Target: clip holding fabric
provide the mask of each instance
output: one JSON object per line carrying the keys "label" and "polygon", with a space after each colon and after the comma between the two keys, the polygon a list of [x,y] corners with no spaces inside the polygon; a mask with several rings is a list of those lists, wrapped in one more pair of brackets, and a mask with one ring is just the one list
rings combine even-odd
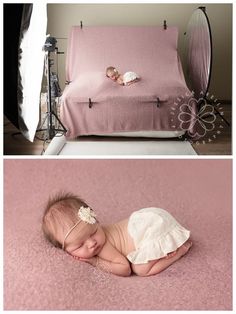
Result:
{"label": "clip holding fabric", "polygon": [[165,31],[167,28],[166,20],[164,20],[164,22],[163,27]]}
{"label": "clip holding fabric", "polygon": [[90,97],[89,99],[89,107],[91,110],[92,106],[92,102]]}

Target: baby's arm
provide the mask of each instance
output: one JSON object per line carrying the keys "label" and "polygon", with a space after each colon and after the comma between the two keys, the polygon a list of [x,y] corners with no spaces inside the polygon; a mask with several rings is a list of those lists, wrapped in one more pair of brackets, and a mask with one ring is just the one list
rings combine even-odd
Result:
{"label": "baby's arm", "polygon": [[131,273],[131,268],[129,263],[127,259],[114,247],[112,245],[109,241],[107,241],[104,246],[102,250],[99,254],[99,256],[96,256],[89,259],[81,259],[80,257],[80,260],[87,262],[96,267],[106,272],[112,273],[119,276],[129,276]]}
{"label": "baby's arm", "polygon": [[120,77],[117,79],[117,83],[120,85],[124,85],[123,79],[124,78]]}
{"label": "baby's arm", "polygon": [[107,272],[110,272],[116,275],[121,276],[130,276],[131,272],[131,269],[129,261],[114,247],[112,245],[109,241],[107,241],[102,250],[97,257],[97,265],[96,265],[98,268]]}

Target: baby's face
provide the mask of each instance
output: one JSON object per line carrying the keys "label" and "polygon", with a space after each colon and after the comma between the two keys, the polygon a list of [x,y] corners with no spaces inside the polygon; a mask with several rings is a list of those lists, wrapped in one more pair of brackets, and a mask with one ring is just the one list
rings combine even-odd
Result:
{"label": "baby's face", "polygon": [[78,230],[74,229],[66,246],[66,250],[69,254],[82,258],[90,258],[96,255],[100,252],[102,248],[105,243],[105,239],[106,239],[104,231],[98,223],[94,224],[87,224],[80,230],[76,229]]}
{"label": "baby's face", "polygon": [[118,71],[108,71],[107,76],[114,81],[116,81],[119,75]]}

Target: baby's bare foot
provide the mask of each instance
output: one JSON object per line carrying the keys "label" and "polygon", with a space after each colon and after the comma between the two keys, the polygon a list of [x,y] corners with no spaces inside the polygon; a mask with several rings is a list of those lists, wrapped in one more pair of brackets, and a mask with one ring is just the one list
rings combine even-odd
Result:
{"label": "baby's bare foot", "polygon": [[177,250],[174,251],[167,254],[166,259],[168,259],[176,255],[177,251]]}
{"label": "baby's bare foot", "polygon": [[193,244],[191,240],[187,240],[182,246],[178,248],[178,250],[181,255],[182,256],[186,254],[188,252],[192,245]]}

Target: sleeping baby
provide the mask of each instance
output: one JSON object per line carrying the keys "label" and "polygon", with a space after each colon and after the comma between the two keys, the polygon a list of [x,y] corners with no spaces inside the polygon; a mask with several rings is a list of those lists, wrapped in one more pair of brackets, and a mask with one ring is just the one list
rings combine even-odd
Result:
{"label": "sleeping baby", "polygon": [[135,72],[131,72],[131,71],[124,73],[126,74],[121,75],[115,67],[111,66],[106,69],[106,76],[114,81],[116,81],[118,84],[127,86],[132,84],[133,83],[137,82],[140,78]]}
{"label": "sleeping baby", "polygon": [[127,218],[118,222],[106,225],[100,224],[94,212],[86,203],[76,196],[69,194],[63,194],[49,201],[44,214],[42,225],[45,236],[53,245],[60,248],[77,260],[82,262],[86,262],[104,271],[120,276],[129,276],[132,272],[140,276],[149,276],[157,274],[172,264],[186,254],[193,243],[189,240],[190,232],[178,223],[172,215],[163,209],[154,207],[144,208],[134,212]]}

